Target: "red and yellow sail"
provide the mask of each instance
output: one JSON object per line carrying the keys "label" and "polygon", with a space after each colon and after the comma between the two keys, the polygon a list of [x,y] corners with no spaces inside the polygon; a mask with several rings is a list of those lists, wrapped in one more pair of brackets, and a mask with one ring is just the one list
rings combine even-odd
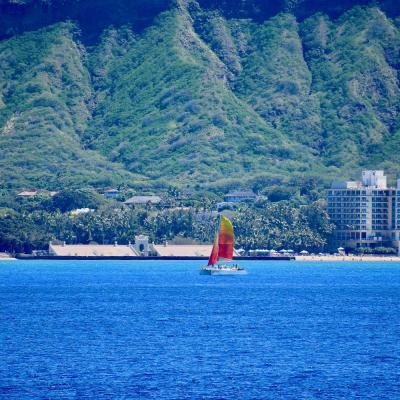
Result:
{"label": "red and yellow sail", "polygon": [[211,254],[209,260],[208,265],[213,265],[222,260],[229,261],[233,259],[234,245],[234,235],[232,222],[226,217],[222,215],[221,219],[219,232],[216,236]]}
{"label": "red and yellow sail", "polygon": [[222,215],[220,226],[218,246],[219,249],[218,254],[218,260],[226,260],[228,261],[233,259],[234,239],[234,234],[232,222],[226,217]]}
{"label": "red and yellow sail", "polygon": [[208,265],[213,265],[217,263],[218,259],[218,234],[216,234],[213,246],[212,251],[209,258]]}

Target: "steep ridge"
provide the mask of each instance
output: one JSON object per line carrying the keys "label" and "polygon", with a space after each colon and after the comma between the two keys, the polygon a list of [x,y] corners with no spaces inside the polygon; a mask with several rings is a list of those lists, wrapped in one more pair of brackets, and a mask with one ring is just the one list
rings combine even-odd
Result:
{"label": "steep ridge", "polygon": [[323,173],[341,174],[340,170],[357,169],[362,167],[375,168],[380,165],[394,174],[400,169],[394,159],[399,140],[398,128],[399,114],[399,30],[395,22],[389,18],[377,7],[354,7],[336,20],[325,14],[318,13],[299,24],[290,13],[282,13],[261,24],[241,19],[224,20],[218,12],[207,12],[202,14],[198,25],[205,39],[230,68],[231,86],[235,93],[255,110],[259,115],[292,140],[309,146],[314,153],[320,156],[327,168]]}
{"label": "steep ridge", "polygon": [[321,133],[321,127],[319,103],[318,97],[311,93],[311,86],[312,76],[307,64],[304,59],[301,39],[299,35],[299,25],[292,14],[282,13],[261,24],[249,20],[237,19],[226,20],[218,12],[195,12],[195,26],[198,32],[226,66],[229,72],[228,76],[230,88],[235,94],[239,98],[251,107],[266,122],[283,133],[293,142],[308,146],[308,152],[318,156],[319,150],[319,140]]}
{"label": "steep ridge", "polygon": [[70,24],[59,24],[32,34],[27,34],[0,43],[0,156],[1,184],[15,187],[28,186],[55,188],[66,186],[105,185],[115,181],[134,180],[132,176],[121,168],[112,164],[94,152],[83,150],[80,141],[80,137],[86,128],[91,111],[91,86],[89,74],[83,63],[84,51],[73,39],[74,26]]}
{"label": "steep ridge", "polygon": [[[313,90],[321,100],[323,132],[323,146],[327,163],[339,167],[346,165],[351,168],[361,165],[372,167],[375,163],[383,162],[385,156],[383,149],[395,132],[400,108],[400,92],[398,75],[400,40],[400,32],[393,22],[387,18],[383,12],[377,8],[362,8],[356,7],[344,14],[336,22],[323,15],[316,15],[305,21],[302,27],[302,33],[306,58],[313,75]],[[391,160],[396,152],[393,147]],[[399,168],[393,165],[389,168]]]}
{"label": "steep ridge", "polygon": [[235,96],[228,86],[228,68],[200,38],[193,29],[191,16],[183,8],[162,14],[153,27],[137,40],[132,42],[126,54],[111,64],[106,79],[112,79],[116,84],[105,99],[99,104],[94,118],[87,132],[87,139],[93,148],[111,155],[113,160],[123,162],[131,171],[144,174],[154,179],[171,178],[182,183],[208,184],[229,177],[241,176],[244,172],[251,178],[258,174],[275,174],[283,169],[292,170],[304,168],[305,160],[313,157],[295,143],[291,143],[278,131],[274,129],[247,104]]}
{"label": "steep ridge", "polygon": [[[182,2],[181,0],[42,0],[0,0],[0,38],[4,38],[27,31],[32,31],[59,22],[70,20],[76,21],[81,27],[84,41],[94,43],[104,29],[111,25],[118,27],[131,23],[135,31],[139,32],[151,25],[158,14],[169,9]],[[288,12],[294,15],[300,21],[319,12],[325,13],[332,17],[336,18],[355,5],[369,5],[378,6],[391,17],[400,14],[400,3],[396,0],[254,0],[198,0],[200,7],[205,10],[215,10],[222,13],[226,18],[249,19],[258,22],[262,22],[282,12]]]}
{"label": "steep ridge", "polygon": [[86,44],[95,44],[104,29],[112,25],[117,27],[130,23],[135,31],[139,32],[151,25],[153,20],[159,13],[168,9],[173,4],[173,0],[57,0],[0,0],[0,38],[7,38],[28,31],[32,31],[60,22],[71,20],[78,24],[82,31],[81,40]]}

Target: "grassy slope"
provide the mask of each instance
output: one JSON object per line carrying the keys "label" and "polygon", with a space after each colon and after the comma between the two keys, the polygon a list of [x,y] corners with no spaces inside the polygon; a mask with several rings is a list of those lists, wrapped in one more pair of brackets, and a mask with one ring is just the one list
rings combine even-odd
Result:
{"label": "grassy slope", "polygon": [[92,91],[90,77],[84,64],[84,52],[73,39],[74,25],[62,23],[33,33],[28,33],[0,43],[0,184],[20,188],[26,186],[57,188],[65,186],[107,185],[125,180],[133,181],[133,176],[94,152],[83,150],[80,140],[80,136],[86,128],[90,113]]}
{"label": "grassy slope", "polygon": [[398,78],[400,35],[399,31],[395,26],[379,9],[355,7],[336,21],[330,21],[325,15],[316,15],[303,23],[302,34],[306,50],[305,54],[313,76],[312,90],[319,96],[321,103],[321,114],[323,129],[323,143],[324,155],[328,164],[356,171],[361,166],[372,168],[380,166],[389,167],[389,172],[400,172],[399,165],[384,161],[387,156],[393,160],[398,150],[398,146],[394,146],[388,152],[387,142],[394,139],[394,125],[398,117],[400,94]]}
{"label": "grassy slope", "polygon": [[293,141],[306,145],[311,153],[317,156],[327,167],[315,166],[322,174],[333,177],[353,175],[358,176],[360,168],[385,168],[391,173],[400,173],[399,165],[395,160],[400,139],[399,124],[399,84],[397,76],[399,65],[399,29],[379,9],[355,7],[337,20],[331,21],[326,15],[317,14],[299,25],[291,14],[280,14],[263,23],[258,24],[248,20],[226,20],[216,13],[200,14],[199,25],[203,36],[229,68],[231,86],[238,97],[245,101],[264,119],[282,132]]}
{"label": "grassy slope", "polygon": [[[259,174],[269,175],[287,173],[308,168],[312,155],[299,145],[290,141],[266,121],[248,104],[234,94],[229,85],[229,69],[210,47],[206,45],[193,28],[193,22],[189,14],[181,9],[162,14],[154,26],[142,36],[130,42],[128,51],[113,61],[107,68],[105,79],[111,86],[110,92],[98,106],[95,117],[87,133],[87,139],[93,147],[111,155],[114,160],[122,162],[132,171],[150,176],[154,179],[171,179],[176,182],[194,185],[208,184],[218,181],[225,182],[228,177],[236,178],[236,182],[242,182],[245,175],[249,180]],[[110,37],[105,37],[106,42],[110,43]]]}
{"label": "grassy slope", "polygon": [[242,62],[243,67],[235,83],[235,88],[239,96],[251,105],[263,118],[282,131],[292,140],[297,141],[315,149],[318,155],[318,142],[321,131],[320,111],[318,98],[311,93],[311,85],[312,77],[307,65],[304,60],[301,40],[298,33],[298,25],[294,17],[289,14],[281,14],[260,25],[251,23],[251,31],[248,48]]}

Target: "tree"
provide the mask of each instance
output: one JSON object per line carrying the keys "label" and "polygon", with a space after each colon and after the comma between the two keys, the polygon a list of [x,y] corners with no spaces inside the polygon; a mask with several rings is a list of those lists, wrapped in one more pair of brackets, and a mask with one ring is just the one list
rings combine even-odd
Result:
{"label": "tree", "polygon": [[61,212],[65,212],[70,211],[74,209],[81,208],[90,208],[97,209],[101,205],[105,203],[104,197],[89,189],[79,189],[75,190],[64,190],[55,195],[52,199],[52,208],[55,210],[60,210]]}
{"label": "tree", "polygon": [[280,186],[276,186],[274,187],[273,187],[267,191],[268,200],[272,202],[277,202],[290,199],[294,196],[296,191],[295,189],[283,186],[279,187]]}

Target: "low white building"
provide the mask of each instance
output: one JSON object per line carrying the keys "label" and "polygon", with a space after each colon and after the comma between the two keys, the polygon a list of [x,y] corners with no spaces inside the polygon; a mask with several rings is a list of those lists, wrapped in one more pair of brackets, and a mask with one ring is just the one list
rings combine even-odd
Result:
{"label": "low white building", "polygon": [[162,200],[160,196],[152,195],[142,195],[138,196],[133,196],[124,202],[124,204],[129,206],[148,205],[148,204],[153,205],[159,204]]}
{"label": "low white building", "polygon": [[138,254],[132,245],[120,245],[116,244],[112,245],[108,245],[88,244],[89,245],[80,244],[68,245],[64,243],[62,244],[54,244],[50,242],[49,247],[49,254],[54,256],[75,257],[121,257],[130,256],[128,257],[138,256]]}
{"label": "low white building", "polygon": [[[166,244],[160,245],[153,245],[153,248],[157,256],[168,257],[209,257],[211,253],[213,245],[211,244],[200,244],[178,245]],[[234,256],[240,255],[234,250]]]}
{"label": "low white building", "polygon": [[32,190],[28,191],[22,191],[18,193],[17,194],[18,197],[33,197],[38,195],[39,193],[39,192],[35,190]]}
{"label": "low white building", "polygon": [[231,203],[237,203],[245,201],[253,201],[257,199],[257,195],[252,191],[232,191],[234,192],[230,192],[224,196],[224,202]]}
{"label": "low white building", "polygon": [[94,209],[86,208],[81,208],[70,211],[71,216],[72,215],[80,215],[90,213],[95,211]]}
{"label": "low white building", "polygon": [[109,198],[113,198],[113,199],[117,198],[120,193],[118,189],[108,189],[103,192],[103,196]]}

